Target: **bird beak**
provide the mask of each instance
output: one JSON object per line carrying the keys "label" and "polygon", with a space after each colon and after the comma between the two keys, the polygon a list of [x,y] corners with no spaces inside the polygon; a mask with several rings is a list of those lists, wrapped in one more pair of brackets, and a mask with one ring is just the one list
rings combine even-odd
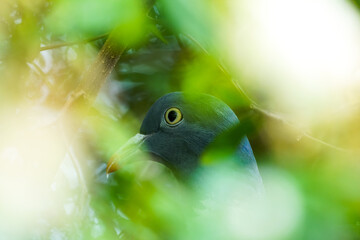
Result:
{"label": "bird beak", "polygon": [[121,164],[121,166],[122,166],[126,164],[131,157],[133,155],[137,152],[144,141],[146,137],[146,135],[140,134],[136,134],[135,136],[130,139],[114,154],[112,156],[109,161],[107,165],[106,172],[108,174],[113,172],[119,169]]}

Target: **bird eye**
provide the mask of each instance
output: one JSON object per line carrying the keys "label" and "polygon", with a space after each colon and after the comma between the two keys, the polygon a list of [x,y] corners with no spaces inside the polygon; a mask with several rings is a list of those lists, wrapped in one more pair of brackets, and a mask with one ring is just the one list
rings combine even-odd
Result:
{"label": "bird eye", "polygon": [[165,119],[168,124],[173,125],[177,124],[178,123],[182,120],[183,117],[181,112],[178,108],[172,107],[167,110],[165,114]]}

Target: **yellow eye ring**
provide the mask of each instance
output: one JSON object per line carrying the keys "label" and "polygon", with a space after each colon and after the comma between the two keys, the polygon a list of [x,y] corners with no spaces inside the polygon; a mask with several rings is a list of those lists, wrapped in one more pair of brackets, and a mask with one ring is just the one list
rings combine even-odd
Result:
{"label": "yellow eye ring", "polygon": [[178,108],[172,107],[173,108],[169,108],[165,113],[165,118],[166,122],[170,125],[175,125],[180,122],[183,118],[183,116],[181,112]]}

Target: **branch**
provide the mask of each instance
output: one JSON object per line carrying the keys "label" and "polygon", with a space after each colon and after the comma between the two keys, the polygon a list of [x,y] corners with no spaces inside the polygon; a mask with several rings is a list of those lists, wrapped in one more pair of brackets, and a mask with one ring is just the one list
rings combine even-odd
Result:
{"label": "branch", "polygon": [[[291,122],[282,116],[265,109],[261,108],[259,104],[256,103],[246,92],[240,85],[238,81],[235,81],[221,63],[217,63],[218,68],[222,71],[227,78],[232,82],[237,89],[250,104],[250,108],[263,115],[269,118],[274,120],[279,121],[295,129],[300,133],[300,137],[298,138],[299,142],[303,136],[311,140],[333,149],[339,151],[347,153],[352,153],[357,150],[354,150],[342,148],[326,142],[320,139],[313,136],[295,124]],[[195,38],[188,34],[183,34],[203,51],[207,55],[211,55]]]}
{"label": "branch", "polygon": [[[60,113],[59,118],[67,120],[67,117],[63,118],[63,117],[68,115],[71,119],[70,125],[73,127],[68,134],[75,136],[77,131],[80,127],[83,118],[93,104],[101,88],[119,60],[126,47],[118,41],[119,37],[117,34],[117,29],[115,28],[110,35],[102,47],[95,61],[84,73],[77,87],[70,95]],[[69,138],[71,142],[72,137]]]}
{"label": "branch", "polygon": [[[83,42],[99,39],[108,35],[108,38],[100,50],[95,61],[83,74],[77,87],[69,96],[59,115],[57,120],[62,119],[65,121],[70,121],[71,129],[68,130],[68,137],[71,144],[81,126],[84,117],[90,109],[107,78],[115,67],[120,58],[127,46],[119,41],[122,37],[118,35],[119,25],[112,30],[110,34],[106,34],[86,40],[80,41]],[[150,3],[149,10],[153,5],[154,1]],[[80,42],[72,42],[77,45]],[[65,44],[54,46],[57,47]]]}

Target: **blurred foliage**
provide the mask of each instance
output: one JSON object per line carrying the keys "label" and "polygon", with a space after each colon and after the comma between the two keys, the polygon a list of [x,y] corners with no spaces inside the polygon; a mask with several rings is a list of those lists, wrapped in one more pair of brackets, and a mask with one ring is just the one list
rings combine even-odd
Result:
{"label": "blurred foliage", "polygon": [[[0,239],[234,239],[360,239],[360,173],[359,151],[343,151],[305,136],[302,127],[296,127],[280,115],[262,114],[253,107],[254,102],[236,84],[252,78],[247,75],[248,64],[239,65],[238,72],[229,72],[222,63],[232,61],[224,58],[223,51],[232,52],[235,47],[222,42],[222,24],[230,6],[227,1],[179,0],[166,1],[116,0],[74,0],[0,0],[0,133],[0,193]],[[148,109],[161,96],[172,91],[204,92],[220,98],[232,108],[241,120],[249,116],[253,120],[250,125],[228,133],[225,148],[219,147],[205,155],[205,160],[215,156],[225,156],[231,144],[240,140],[240,136],[248,135],[260,168],[267,194],[266,200],[252,198],[243,194],[236,171],[226,168],[210,169],[201,182],[186,184],[180,182],[162,165],[148,160],[149,156],[140,153],[136,158],[145,160],[134,163],[107,177],[105,171],[106,163],[112,154],[132,136],[138,132],[142,120]],[[90,67],[104,43],[105,38],[59,47],[53,44],[80,41],[108,33],[116,28],[117,40],[127,48],[87,115],[83,116],[83,124],[73,139],[67,136],[66,119],[61,119],[61,110],[73,93],[85,71]],[[341,148],[359,149],[359,107],[353,104],[348,112],[337,112],[327,122],[315,120],[311,133]],[[261,105],[268,105],[261,93],[265,91],[276,91],[265,84],[252,86],[260,90],[253,96]],[[41,50],[46,45],[50,50]],[[240,76],[235,82],[233,76]]]}

